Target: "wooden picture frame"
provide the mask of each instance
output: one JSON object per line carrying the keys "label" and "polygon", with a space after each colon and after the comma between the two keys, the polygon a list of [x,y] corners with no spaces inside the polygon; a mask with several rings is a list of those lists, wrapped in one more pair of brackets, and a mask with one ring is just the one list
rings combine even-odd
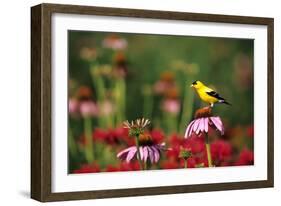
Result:
{"label": "wooden picture frame", "polygon": [[[98,198],[121,197],[129,196],[152,195],[212,191],[242,189],[273,187],[274,179],[274,165],[273,160],[274,148],[273,137],[274,133],[273,124],[274,114],[273,79],[273,50],[274,22],[272,18],[251,17],[220,15],[162,11],[158,11],[127,9],[69,5],[45,4],[41,4],[31,8],[31,197],[42,202],[54,201],[75,200]],[[146,188],[122,189],[101,190],[91,191],[67,192],[53,193],[52,189],[51,134],[52,136],[51,125],[52,120],[51,109],[52,94],[51,71],[51,49],[52,45],[51,32],[52,27],[51,22],[51,18],[54,13],[85,15],[112,16],[135,18],[160,19],[177,20],[199,22],[208,22],[259,25],[267,26],[267,76],[268,82],[267,86],[268,94],[267,101],[268,105],[267,110],[268,114],[267,131],[267,179],[258,181],[249,181],[225,183],[204,184],[173,186],[150,187]]]}

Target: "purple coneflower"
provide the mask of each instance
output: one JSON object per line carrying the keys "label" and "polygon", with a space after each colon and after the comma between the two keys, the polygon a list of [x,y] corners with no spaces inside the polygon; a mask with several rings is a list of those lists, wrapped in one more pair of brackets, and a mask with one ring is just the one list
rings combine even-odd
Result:
{"label": "purple coneflower", "polygon": [[155,144],[152,139],[150,135],[145,134],[144,131],[145,127],[149,125],[150,124],[150,120],[142,118],[143,119],[138,119],[134,121],[129,122],[128,120],[123,123],[124,124],[124,128],[128,128],[129,130],[129,134],[130,136],[134,136],[136,141],[136,146],[131,147],[124,150],[119,153],[118,153],[117,157],[121,159],[125,159],[125,156],[128,163],[136,154],[141,170],[142,169],[143,169],[142,161],[144,162],[144,166],[146,169],[146,163],[149,158],[151,163],[157,163],[160,157],[160,149],[162,148],[161,144]]}
{"label": "purple coneflower", "polygon": [[68,104],[69,105],[68,108],[70,114],[72,115],[76,115],[78,113],[79,107],[79,103],[76,99],[72,98],[70,98]]}
{"label": "purple coneflower", "polygon": [[97,116],[98,114],[98,108],[94,101],[86,100],[88,101],[82,101],[80,104],[80,112],[83,117],[90,117]]}
{"label": "purple coneflower", "polygon": [[122,50],[126,49],[128,44],[126,40],[115,35],[111,35],[107,37],[103,40],[102,45],[103,47],[108,48],[115,50]]}
{"label": "purple coneflower", "polygon": [[114,107],[113,103],[109,100],[106,100],[102,102],[99,106],[100,114],[104,116],[106,116],[111,115],[114,111]]}
{"label": "purple coneflower", "polygon": [[178,100],[174,99],[167,99],[163,101],[162,105],[162,109],[167,112],[173,114],[178,114],[180,110],[180,102]]}
{"label": "purple coneflower", "polygon": [[[144,162],[145,163],[149,161],[152,163],[156,163],[158,162],[160,158],[160,154],[163,149],[164,151],[165,143],[159,144],[155,144],[149,141],[144,141],[140,139],[140,143],[139,147],[140,155],[140,160]],[[127,164],[128,163],[136,157],[137,157],[137,146],[132,146],[130,147],[125,149],[118,153],[117,156],[119,158],[122,160],[126,160]]]}
{"label": "purple coneflower", "polygon": [[220,117],[216,116],[212,116],[212,114],[211,107],[203,107],[205,108],[198,109],[195,113],[195,120],[192,121],[188,126],[186,130],[185,135],[184,137],[187,138],[191,136],[193,134],[199,135],[204,134],[205,136],[205,143],[209,167],[212,167],[212,161],[210,148],[208,136],[209,127],[211,127],[217,130],[223,135],[224,133],[224,127]]}
{"label": "purple coneflower", "polygon": [[188,126],[186,130],[185,135],[184,137],[187,138],[191,136],[193,132],[197,134],[198,135],[204,133],[208,133],[209,127],[209,126],[214,128],[220,132],[222,136],[224,133],[224,128],[221,120],[220,117],[216,116],[211,116],[209,117],[204,117],[198,118],[192,121]]}

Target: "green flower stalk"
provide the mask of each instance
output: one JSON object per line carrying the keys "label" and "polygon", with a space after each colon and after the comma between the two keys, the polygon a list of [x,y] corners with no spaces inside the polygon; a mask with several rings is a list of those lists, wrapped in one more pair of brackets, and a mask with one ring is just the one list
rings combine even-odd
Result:
{"label": "green flower stalk", "polygon": [[183,95],[183,102],[182,106],[183,106],[181,117],[180,123],[179,126],[181,129],[181,131],[179,132],[183,133],[183,128],[185,127],[186,121],[187,120],[189,121],[192,117],[193,104],[194,100],[194,93],[189,91],[188,89],[190,88],[186,87],[185,87]]}
{"label": "green flower stalk", "polygon": [[181,105],[179,99],[167,98],[162,101],[162,105],[161,106],[163,111],[163,119],[166,127],[164,128],[167,128],[167,133],[170,134],[178,130],[178,117],[180,110]]}
{"label": "green flower stalk", "polygon": [[84,135],[86,140],[85,151],[85,156],[88,163],[89,163],[93,162],[94,158],[94,147],[92,135],[92,117],[95,117],[98,113],[97,105],[92,101],[88,100],[90,101],[85,101],[81,103],[80,107],[80,111],[83,118],[84,128]]}
{"label": "green flower stalk", "polygon": [[[104,76],[106,76],[111,71],[111,67],[107,65],[100,65],[96,64],[96,65],[93,63],[90,68],[90,72],[92,79],[93,85],[95,89],[97,97],[97,104],[99,108],[102,107],[102,106],[106,100],[106,90]],[[110,119],[108,117],[104,116],[99,116],[101,117],[97,119],[98,121],[98,125],[101,127],[108,127],[110,123]]]}
{"label": "green flower stalk", "polygon": [[86,140],[85,156],[88,163],[90,163],[94,161],[94,154],[93,147],[92,130],[92,125],[91,118],[89,117],[84,117],[84,133]]}
{"label": "green flower stalk", "polygon": [[71,127],[69,127],[68,130],[68,143],[69,147],[68,145],[70,155],[74,157],[77,156],[77,152],[78,153],[75,141],[72,130],[71,131]]}
{"label": "green flower stalk", "polygon": [[190,149],[186,149],[182,147],[180,149],[179,158],[182,158],[184,161],[184,168],[187,168],[188,167],[187,163],[188,159],[192,156],[191,150]]}
{"label": "green flower stalk", "polygon": [[123,121],[125,117],[126,99],[126,83],[124,79],[119,77],[115,81],[115,86],[113,90],[114,94],[115,102],[117,108],[116,109],[116,125]]}
{"label": "green flower stalk", "polygon": [[143,110],[143,115],[150,118],[152,117],[153,105],[153,100],[152,89],[150,85],[144,85],[142,89],[143,97],[144,97]]}
{"label": "green flower stalk", "polygon": [[209,142],[208,133],[205,133],[205,143],[207,155],[208,163],[209,167],[213,167],[212,159],[211,155],[210,146]]}

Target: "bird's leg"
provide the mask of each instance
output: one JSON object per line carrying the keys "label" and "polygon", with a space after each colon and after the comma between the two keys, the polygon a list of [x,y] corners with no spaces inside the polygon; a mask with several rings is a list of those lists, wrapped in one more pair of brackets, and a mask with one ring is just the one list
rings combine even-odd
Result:
{"label": "bird's leg", "polygon": [[214,105],[214,103],[211,103],[210,106],[212,109]]}

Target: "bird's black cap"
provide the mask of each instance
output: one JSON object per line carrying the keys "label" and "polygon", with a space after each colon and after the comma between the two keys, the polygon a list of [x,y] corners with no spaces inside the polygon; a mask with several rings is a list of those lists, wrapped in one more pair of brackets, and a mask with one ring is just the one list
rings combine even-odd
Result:
{"label": "bird's black cap", "polygon": [[198,80],[197,80],[193,82],[192,85],[196,85]]}

